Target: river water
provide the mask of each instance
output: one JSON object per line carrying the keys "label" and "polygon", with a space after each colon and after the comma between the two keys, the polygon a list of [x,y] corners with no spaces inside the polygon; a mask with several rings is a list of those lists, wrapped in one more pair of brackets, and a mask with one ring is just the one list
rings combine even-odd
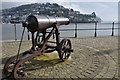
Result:
{"label": "river water", "polygon": [[[77,25],[77,29],[79,29],[77,32],[77,37],[87,37],[94,36],[95,30],[81,30],[84,29],[95,29],[95,23],[78,23]],[[2,24],[2,38],[3,42],[5,40],[15,40],[15,26],[14,28],[13,24]],[[63,37],[74,37],[75,35],[75,31],[73,30],[69,30],[65,31],[60,31],[60,36]],[[110,30],[97,30],[97,36],[110,36],[112,33],[112,29],[108,29]],[[20,40],[23,28],[21,24],[17,24],[16,27],[16,31],[17,35],[16,33],[17,39],[18,40]],[[112,28],[112,23],[98,23],[97,28],[97,29],[104,28]],[[60,30],[63,29],[61,30],[68,29],[75,29],[75,25],[76,24],[72,23],[68,25],[64,25],[60,26]],[[27,40],[27,30],[26,28],[24,36],[24,40]],[[114,29],[114,35],[118,35],[118,29]],[[116,28],[118,28],[118,24],[116,22],[114,26]]]}

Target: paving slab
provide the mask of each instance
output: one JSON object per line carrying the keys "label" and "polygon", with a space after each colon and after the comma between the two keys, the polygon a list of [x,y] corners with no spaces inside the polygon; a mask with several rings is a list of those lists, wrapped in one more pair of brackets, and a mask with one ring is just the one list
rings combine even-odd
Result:
{"label": "paving slab", "polygon": [[[29,65],[33,66],[34,69],[26,72],[27,76],[24,78],[59,78],[64,79],[64,80],[68,78],[72,80],[75,78],[77,79],[80,78],[95,78],[93,79],[102,78],[118,78],[118,37],[116,36],[110,37],[112,36],[109,36],[105,37],[97,37],[77,38],[68,38],[71,40],[74,51],[71,55],[71,59],[68,60],[64,62],[59,62],[58,53],[56,52],[51,53],[42,55],[43,56],[38,56],[29,62],[31,62],[31,64]],[[2,65],[0,65],[0,66],[2,70],[5,63],[8,58],[17,54],[18,47],[19,43],[19,41],[13,41],[11,42],[2,42]],[[22,46],[20,52],[22,52],[31,48],[31,41],[23,41]]]}

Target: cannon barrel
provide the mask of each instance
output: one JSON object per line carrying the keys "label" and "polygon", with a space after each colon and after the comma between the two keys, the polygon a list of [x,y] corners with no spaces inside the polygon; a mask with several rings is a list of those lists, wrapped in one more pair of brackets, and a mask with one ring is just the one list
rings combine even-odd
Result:
{"label": "cannon barrel", "polygon": [[31,32],[42,31],[48,28],[52,27],[56,24],[61,25],[65,25],[69,24],[69,19],[67,18],[58,17],[46,16],[30,15],[29,15],[23,23],[23,27],[27,27],[27,29]]}

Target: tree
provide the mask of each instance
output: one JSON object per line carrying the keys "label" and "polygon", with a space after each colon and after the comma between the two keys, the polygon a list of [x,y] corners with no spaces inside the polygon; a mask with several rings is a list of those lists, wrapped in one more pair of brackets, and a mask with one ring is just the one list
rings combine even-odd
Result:
{"label": "tree", "polygon": [[95,19],[96,17],[96,15],[94,11],[92,14],[92,15]]}
{"label": "tree", "polygon": [[75,10],[71,9],[69,10],[73,12]]}
{"label": "tree", "polygon": [[60,6],[56,3],[54,3],[52,4],[56,7],[58,7]]}

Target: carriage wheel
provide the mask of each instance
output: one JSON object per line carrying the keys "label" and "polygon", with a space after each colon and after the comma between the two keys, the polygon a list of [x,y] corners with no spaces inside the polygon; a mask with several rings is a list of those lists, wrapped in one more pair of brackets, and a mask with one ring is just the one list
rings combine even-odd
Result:
{"label": "carriage wheel", "polygon": [[7,78],[11,77],[12,78],[13,77],[12,72],[13,69],[16,61],[16,56],[12,56],[14,57],[10,57],[6,62],[4,66],[4,69],[3,69],[5,77]]}
{"label": "carriage wheel", "polygon": [[[34,60],[33,59],[40,54],[38,53],[34,54],[30,55],[32,54],[29,55],[29,54],[26,56],[17,61],[15,65],[14,64],[14,68],[12,72],[14,78],[17,79],[21,79],[22,80],[22,78],[27,78],[27,76],[29,73],[29,71],[33,70],[37,67],[39,66],[35,66],[33,63]],[[42,54],[42,53],[41,52],[41,54]]]}
{"label": "carriage wheel", "polygon": [[[15,66],[17,59],[16,61],[17,55],[16,55],[14,56],[13,56],[8,59],[7,60],[4,66],[3,70],[4,76],[5,74],[5,78],[10,78],[8,77],[12,78],[13,76],[12,72],[14,68],[14,64]],[[24,54],[22,52],[19,56],[19,58],[22,58],[24,56],[22,55],[26,56],[28,53],[29,52],[24,52]]]}
{"label": "carriage wheel", "polygon": [[70,57],[71,51],[70,52],[71,48],[71,41],[68,39],[63,39],[61,42],[60,47],[60,51],[61,49],[59,56],[60,59],[64,61]]}
{"label": "carriage wheel", "polygon": [[13,74],[12,72],[14,78],[17,79],[21,79],[26,77],[26,71],[30,66],[28,65],[31,65],[29,61],[30,60],[22,62],[19,60],[15,65],[13,70]]}

